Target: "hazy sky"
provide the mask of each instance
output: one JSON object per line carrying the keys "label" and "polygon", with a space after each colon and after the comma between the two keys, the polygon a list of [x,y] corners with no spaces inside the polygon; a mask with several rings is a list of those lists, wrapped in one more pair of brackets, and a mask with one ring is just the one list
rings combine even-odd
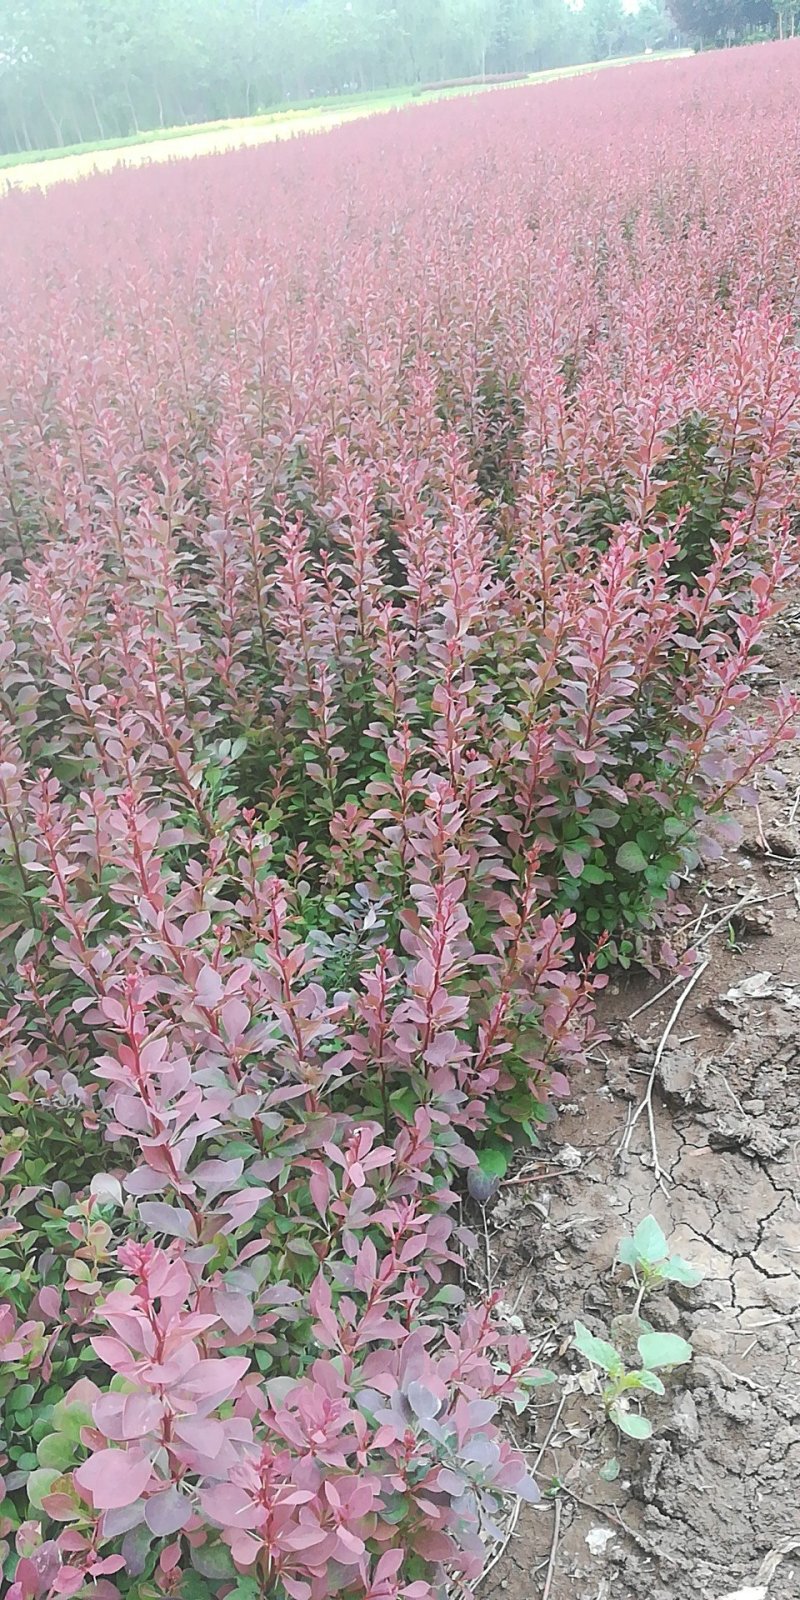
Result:
{"label": "hazy sky", "polygon": [[[627,12],[635,12],[639,10],[643,0],[622,0],[623,9]],[[575,10],[579,10],[583,9],[584,0],[568,0],[568,2]]]}

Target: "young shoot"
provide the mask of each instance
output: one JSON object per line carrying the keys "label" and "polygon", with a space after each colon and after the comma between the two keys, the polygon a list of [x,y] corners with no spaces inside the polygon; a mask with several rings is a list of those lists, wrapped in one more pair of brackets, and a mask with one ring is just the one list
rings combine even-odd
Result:
{"label": "young shoot", "polygon": [[690,1362],[693,1354],[691,1344],[676,1334],[646,1331],[636,1341],[642,1367],[627,1370],[623,1357],[615,1345],[592,1334],[582,1322],[576,1320],[574,1346],[590,1363],[605,1375],[601,1393],[606,1415],[622,1433],[631,1438],[643,1441],[651,1437],[654,1430],[649,1418],[642,1413],[641,1403],[648,1393],[664,1396],[665,1388],[657,1370],[668,1370]]}
{"label": "young shoot", "polygon": [[670,1254],[667,1238],[654,1216],[648,1214],[638,1226],[632,1236],[622,1237],[616,1253],[616,1262],[630,1269],[632,1281],[638,1292],[633,1314],[637,1316],[646,1295],[665,1282],[674,1282],[693,1288],[702,1280],[703,1272],[678,1255]]}

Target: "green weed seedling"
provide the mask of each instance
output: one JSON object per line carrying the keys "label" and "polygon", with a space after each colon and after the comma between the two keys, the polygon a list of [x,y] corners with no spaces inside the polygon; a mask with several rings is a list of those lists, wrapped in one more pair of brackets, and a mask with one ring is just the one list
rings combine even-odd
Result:
{"label": "green weed seedling", "polygon": [[625,1237],[621,1240],[616,1253],[616,1262],[630,1268],[634,1285],[638,1291],[634,1314],[638,1313],[645,1295],[665,1282],[674,1282],[693,1288],[702,1280],[703,1272],[679,1256],[670,1255],[668,1243],[661,1227],[653,1216],[649,1214],[638,1226],[632,1236]]}
{"label": "green weed seedling", "polygon": [[648,1393],[664,1396],[665,1387],[656,1369],[669,1369],[688,1363],[694,1353],[687,1341],[675,1334],[650,1331],[643,1332],[636,1343],[642,1365],[637,1369],[627,1369],[620,1353],[613,1344],[592,1334],[582,1322],[576,1320],[574,1346],[591,1364],[605,1374],[602,1395],[606,1416],[628,1437],[642,1441],[651,1437],[653,1430],[652,1422],[637,1408],[630,1405]]}

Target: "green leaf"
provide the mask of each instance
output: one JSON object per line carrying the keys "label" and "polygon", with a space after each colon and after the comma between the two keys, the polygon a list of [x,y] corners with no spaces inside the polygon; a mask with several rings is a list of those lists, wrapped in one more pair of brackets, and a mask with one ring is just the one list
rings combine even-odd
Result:
{"label": "green leaf", "polygon": [[670,1257],[659,1270],[662,1278],[690,1287],[694,1287],[702,1281],[704,1274],[702,1270],[693,1266],[682,1258],[678,1257]]}
{"label": "green leaf", "polygon": [[619,1477],[620,1471],[620,1464],[616,1457],[612,1456],[609,1460],[604,1463],[599,1472],[600,1478],[606,1482],[613,1482]]}
{"label": "green leaf", "polygon": [[666,1259],[668,1255],[668,1247],[666,1238],[660,1226],[652,1215],[648,1215],[638,1226],[633,1235],[633,1243],[636,1248],[638,1259],[654,1264]]}
{"label": "green leaf", "polygon": [[617,1259],[619,1263],[633,1267],[637,1265],[640,1259],[639,1253],[632,1237],[625,1237],[619,1243],[617,1250]]}
{"label": "green leaf", "polygon": [[505,1150],[498,1147],[485,1147],[478,1151],[478,1161],[481,1171],[489,1178],[503,1178],[506,1174],[508,1167],[508,1156]]}
{"label": "green leaf", "polygon": [[596,808],[591,811],[587,820],[599,828],[614,827],[619,819],[619,814],[611,810],[603,808]]}
{"label": "green leaf", "polygon": [[685,819],[677,817],[666,817],[663,822],[662,826],[664,834],[668,838],[675,838],[687,832],[687,823]]}
{"label": "green leaf", "polygon": [[577,1350],[593,1364],[612,1375],[622,1372],[622,1361],[616,1349],[609,1343],[594,1336],[584,1324],[576,1320],[574,1344]]}
{"label": "green leaf", "polygon": [[644,872],[648,865],[648,861],[641,848],[635,841],[627,841],[621,845],[616,854],[616,863],[622,870],[633,873]]}
{"label": "green leaf", "polygon": [[644,1367],[649,1369],[678,1366],[691,1361],[693,1354],[692,1346],[678,1335],[661,1332],[649,1332],[641,1335],[636,1344]]}
{"label": "green leaf", "polygon": [[62,1475],[58,1468],[40,1467],[28,1475],[26,1487],[28,1498],[31,1506],[40,1511],[44,1509],[43,1500],[49,1493],[54,1483]]}
{"label": "green leaf", "polygon": [[533,1388],[551,1384],[556,1382],[556,1375],[551,1369],[537,1369],[525,1377],[524,1381],[527,1388],[531,1389]]}
{"label": "green leaf", "polygon": [[407,1497],[400,1495],[392,1495],[387,1498],[384,1508],[381,1513],[381,1520],[392,1525],[399,1525],[408,1516],[409,1504]]}
{"label": "green leaf", "polygon": [[21,963],[25,956],[36,941],[40,937],[38,928],[34,927],[26,930],[19,938],[16,943],[14,951],[14,959],[17,964]]}
{"label": "green leaf", "polygon": [[179,1593],[182,1600],[212,1600],[215,1591],[207,1581],[196,1572],[190,1571],[182,1575]]}
{"label": "green leaf", "polygon": [[9,1412],[16,1413],[26,1410],[34,1396],[35,1392],[33,1385],[26,1383],[17,1386],[9,1396],[7,1404]]}
{"label": "green leaf", "polygon": [[464,1292],[458,1285],[452,1284],[444,1284],[436,1293],[433,1297],[433,1303],[441,1306],[454,1305],[461,1305],[464,1300]]}
{"label": "green leaf", "polygon": [[205,1579],[211,1580],[214,1585],[232,1579],[236,1575],[229,1549],[221,1543],[209,1543],[190,1549],[190,1559],[195,1570]]}
{"label": "green leaf", "polygon": [[[217,1591],[215,1582],[209,1582],[198,1573],[183,1573],[181,1580],[181,1588],[179,1592],[182,1600],[214,1600]],[[231,1575],[226,1572],[226,1578]]]}
{"label": "green leaf", "polygon": [[639,1382],[639,1387],[643,1388],[660,1396],[664,1396],[665,1390],[664,1385],[660,1378],[652,1371],[645,1369],[638,1374]]}
{"label": "green leaf", "polygon": [[301,1237],[296,1237],[287,1239],[286,1249],[294,1255],[305,1258],[318,1259],[313,1247],[309,1241]]}
{"label": "green leaf", "polygon": [[653,1433],[652,1425],[648,1419],[637,1413],[624,1411],[620,1409],[614,1412],[614,1420],[622,1432],[633,1439],[644,1440],[649,1439]]}
{"label": "green leaf", "polygon": [[52,1422],[55,1429],[73,1443],[79,1443],[81,1429],[94,1425],[91,1410],[80,1401],[71,1403],[66,1399],[54,1407],[53,1411]]}
{"label": "green leaf", "polygon": [[62,1433],[54,1433],[48,1435],[41,1440],[37,1446],[36,1455],[39,1465],[46,1468],[54,1468],[61,1472],[67,1470],[73,1463],[75,1456],[75,1446],[72,1440]]}

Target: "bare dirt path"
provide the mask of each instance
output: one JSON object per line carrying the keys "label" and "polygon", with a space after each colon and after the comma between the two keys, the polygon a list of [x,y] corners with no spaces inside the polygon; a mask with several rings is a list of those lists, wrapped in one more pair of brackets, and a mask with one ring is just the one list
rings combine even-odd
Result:
{"label": "bare dirt path", "polygon": [[[680,1012],[654,1077],[654,1132],[663,1181],[657,1181],[646,1117],[638,1118],[626,1153],[619,1150],[645,1089],[680,987],[636,1017],[631,1016],[659,987],[635,978],[607,994],[602,1021],[609,1032],[527,1183],[506,1186],[488,1219],[495,1279],[560,1382],[542,1394],[528,1443],[545,1498],[540,1508],[524,1511],[506,1554],[480,1588],[489,1600],[729,1600],[796,1600],[800,1595],[800,799],[800,748],[794,746],[779,761],[787,788],[764,781],[759,820],[748,817],[745,842],[698,887],[694,902],[709,924],[722,915],[724,924],[705,949],[711,961]],[[570,1344],[574,1318],[623,1344],[633,1301],[624,1270],[611,1271],[618,1241],[652,1211],[679,1253],[706,1270],[699,1288],[660,1290],[644,1304],[649,1322],[691,1340],[695,1359],[667,1380],[667,1395],[646,1407],[656,1430],[650,1443],[626,1442],[604,1418],[599,1394]],[[795,612],[778,624],[767,660],[775,681],[800,688],[800,617]],[[613,1456],[619,1461],[619,1477],[605,1482],[599,1470]],[[723,913],[750,890],[753,901],[728,921]]]}

